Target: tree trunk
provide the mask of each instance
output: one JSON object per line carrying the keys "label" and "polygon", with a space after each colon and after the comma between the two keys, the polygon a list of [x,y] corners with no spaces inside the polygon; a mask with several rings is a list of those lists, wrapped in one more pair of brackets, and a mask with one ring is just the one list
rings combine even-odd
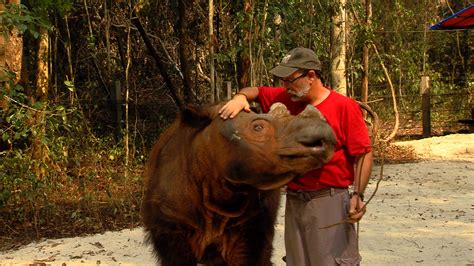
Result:
{"label": "tree trunk", "polygon": [[[130,89],[130,81],[129,77],[131,64],[132,64],[131,55],[131,30],[129,26],[127,26],[126,52],[126,56],[125,79],[125,130],[124,135],[125,157],[125,164],[124,175],[126,179],[128,176],[129,160],[130,156],[129,143],[130,142],[129,138],[130,134],[129,123],[129,111]],[[133,14],[130,14],[130,20],[132,20]]]}
{"label": "tree trunk", "polygon": [[[19,82],[21,75],[22,61],[22,57],[23,41],[21,36],[17,29],[14,29],[6,34],[0,34],[0,86],[5,88],[7,95],[10,89],[10,79],[9,72],[14,74],[15,76],[12,81],[14,85]],[[8,101],[4,98],[0,98],[0,109],[7,110],[8,108]],[[20,5],[20,0],[11,0],[5,2],[8,4]],[[0,4],[0,12],[3,12],[5,5],[2,0]]]}
{"label": "tree trunk", "polygon": [[[368,43],[375,53],[379,61],[385,77],[390,89],[391,94],[392,98],[394,114],[395,118],[395,124],[393,129],[389,136],[385,137],[382,141],[386,143],[390,142],[396,135],[399,127],[399,115],[396,97],[395,90],[392,82],[387,68],[386,68],[382,58],[379,53],[377,47],[373,42]],[[352,9],[353,14],[356,21],[360,25],[361,21],[358,17],[356,12]]]}
{"label": "tree trunk", "polygon": [[331,84],[334,89],[340,93],[347,95],[347,86],[345,76],[346,67],[345,66],[346,49],[345,45],[346,41],[345,29],[346,17],[346,13],[345,8],[346,4],[346,0],[339,0],[339,6],[337,11],[332,18],[331,59]]}
{"label": "tree trunk", "polygon": [[[367,43],[364,43],[363,52],[363,61],[362,59],[363,65],[362,85],[361,90],[361,102],[366,103],[367,103],[368,99],[368,89],[369,67],[369,43],[365,42]],[[371,23],[372,11],[372,7],[371,0],[366,0],[366,19],[365,24],[366,22],[366,27],[370,27]]]}
{"label": "tree trunk", "polygon": [[47,100],[49,84],[49,37],[48,33],[46,29],[41,29],[39,38],[37,58],[37,66],[36,89],[36,100],[46,102]]}
{"label": "tree trunk", "polygon": [[49,36],[46,29],[42,28],[39,35],[37,55],[37,64],[36,89],[34,95],[31,95],[31,99],[32,103],[39,102],[43,103],[41,108],[33,113],[32,118],[30,123],[33,130],[33,133],[31,139],[31,157],[33,160],[33,170],[38,178],[41,178],[45,176],[46,172],[42,162],[47,162],[48,154],[47,146],[42,141],[45,135],[46,130],[44,121],[45,117],[44,109],[47,104],[48,91],[49,87]]}
{"label": "tree trunk", "polygon": [[178,31],[180,43],[179,44],[179,52],[181,67],[183,74],[183,89],[182,93],[183,97],[185,103],[190,103],[194,101],[192,90],[193,86],[191,78],[191,62],[193,46],[190,36],[190,30],[188,20],[188,14],[187,9],[192,8],[193,4],[193,0],[178,0],[178,11],[179,15],[178,20]]}
{"label": "tree trunk", "polygon": [[209,50],[210,70],[210,74],[209,72],[210,80],[210,101],[211,103],[215,102],[216,98],[215,99],[216,93],[215,74],[214,53],[214,33],[213,35],[214,30],[213,26],[214,16],[214,5],[213,0],[209,0],[209,11],[208,16],[209,34],[208,39],[209,37]]}
{"label": "tree trunk", "polygon": [[[246,48],[239,51],[237,55],[237,68],[238,84],[239,88],[242,88],[251,85],[251,74],[250,76],[251,70],[251,65],[250,52],[248,48]],[[239,37],[244,47],[248,47],[247,45],[251,40],[251,36],[250,27],[242,27],[240,30],[240,35]],[[252,0],[243,0],[243,14],[246,18],[251,16],[251,12],[253,12],[252,7]]]}

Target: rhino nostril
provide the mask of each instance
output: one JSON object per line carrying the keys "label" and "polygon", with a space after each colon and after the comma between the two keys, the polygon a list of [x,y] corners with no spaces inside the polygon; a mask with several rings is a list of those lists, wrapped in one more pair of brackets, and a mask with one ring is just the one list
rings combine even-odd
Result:
{"label": "rhino nostril", "polygon": [[307,147],[322,147],[324,143],[323,143],[322,139],[315,139],[313,140],[306,140],[300,141],[301,144]]}

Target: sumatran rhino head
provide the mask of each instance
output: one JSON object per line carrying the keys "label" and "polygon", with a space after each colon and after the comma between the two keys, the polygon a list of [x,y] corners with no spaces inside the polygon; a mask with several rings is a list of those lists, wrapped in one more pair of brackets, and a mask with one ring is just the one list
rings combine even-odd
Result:
{"label": "sumatran rhino head", "polygon": [[294,178],[302,175],[312,169],[320,167],[332,157],[335,143],[335,139],[332,129],[321,114],[315,107],[308,105],[304,111],[295,116],[291,115],[283,104],[278,103],[273,105],[268,114],[259,114],[242,112],[233,119],[221,120],[214,111],[207,114],[189,110],[187,112],[193,112],[193,123],[200,121],[206,125],[202,131],[203,143],[205,142],[206,155],[212,158],[210,162],[217,171],[219,176],[234,184],[249,185],[262,190],[274,189],[283,186]]}

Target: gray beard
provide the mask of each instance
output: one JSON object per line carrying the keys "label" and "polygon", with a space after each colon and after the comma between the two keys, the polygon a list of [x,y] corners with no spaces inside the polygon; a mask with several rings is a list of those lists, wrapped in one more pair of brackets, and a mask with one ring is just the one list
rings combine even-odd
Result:
{"label": "gray beard", "polygon": [[301,89],[296,92],[291,91],[287,90],[287,92],[290,96],[292,101],[299,101],[309,93],[310,87],[309,85],[306,85],[299,88]]}

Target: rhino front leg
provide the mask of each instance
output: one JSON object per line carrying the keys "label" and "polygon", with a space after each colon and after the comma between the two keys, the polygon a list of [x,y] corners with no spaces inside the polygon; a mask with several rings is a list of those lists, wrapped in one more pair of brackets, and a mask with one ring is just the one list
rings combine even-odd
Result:
{"label": "rhino front leg", "polygon": [[[246,266],[251,265],[268,266],[272,265],[271,261],[272,251],[273,230],[265,232],[263,235],[254,231],[255,232],[247,232],[243,235],[235,236],[232,242],[233,242],[226,255],[226,260],[229,266]],[[259,239],[256,239],[258,235]]]}
{"label": "rhino front leg", "polygon": [[233,266],[250,265],[268,266],[272,265],[271,260],[273,248],[274,228],[276,217],[276,211],[272,209],[264,209],[256,216],[249,220],[238,229],[232,231],[233,233],[227,240],[227,245],[225,257],[228,264]]}
{"label": "rhino front leg", "polygon": [[[234,234],[229,237],[228,242],[232,248],[227,248],[226,260],[229,265],[259,265],[268,266],[272,265],[271,260],[273,249],[273,242],[276,219],[280,201],[280,189],[268,191],[260,191],[257,198],[257,202],[252,205],[258,206],[254,211],[259,214],[252,216],[242,224],[238,225],[239,229],[231,230]],[[253,211],[248,211],[247,216]]]}
{"label": "rhino front leg", "polygon": [[153,244],[154,252],[157,258],[157,265],[168,266],[193,266],[198,265],[191,251],[191,249],[188,243],[188,240],[185,234],[175,233],[168,234],[166,233],[159,233],[151,231],[148,234],[148,241]]}

